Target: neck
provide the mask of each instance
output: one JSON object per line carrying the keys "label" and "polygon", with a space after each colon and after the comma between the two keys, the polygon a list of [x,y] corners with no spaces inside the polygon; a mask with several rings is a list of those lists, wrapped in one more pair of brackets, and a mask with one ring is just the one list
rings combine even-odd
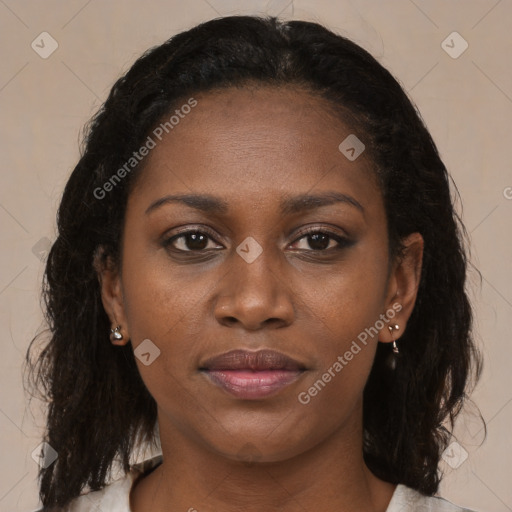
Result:
{"label": "neck", "polygon": [[362,453],[362,433],[360,429],[348,426],[330,436],[320,444],[292,458],[276,462],[246,462],[230,459],[205,448],[184,435],[168,422],[160,421],[160,435],[162,443],[163,463],[146,477],[140,478],[132,488],[131,507],[133,512],[142,512],[149,509],[155,512],[175,510],[206,512],[216,510],[227,512],[243,510],[247,512],[299,512],[321,508],[326,512],[354,512],[358,511],[385,512],[396,487],[375,477],[365,465]]}

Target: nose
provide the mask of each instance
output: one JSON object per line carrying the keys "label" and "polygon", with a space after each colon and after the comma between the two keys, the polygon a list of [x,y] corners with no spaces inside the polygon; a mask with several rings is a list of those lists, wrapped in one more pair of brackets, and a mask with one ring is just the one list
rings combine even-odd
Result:
{"label": "nose", "polygon": [[295,315],[293,303],[293,291],[289,282],[287,282],[278,262],[278,256],[268,249],[263,251],[257,259],[250,263],[246,261],[235,252],[230,259],[230,270],[221,281],[218,296],[215,305],[215,316],[218,322],[225,326],[239,326],[249,331],[254,331],[269,327],[276,328],[284,327],[292,323]]}

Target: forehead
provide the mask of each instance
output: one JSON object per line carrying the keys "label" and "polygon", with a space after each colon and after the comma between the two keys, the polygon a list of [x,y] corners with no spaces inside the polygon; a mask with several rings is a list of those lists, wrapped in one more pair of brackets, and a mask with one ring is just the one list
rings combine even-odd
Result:
{"label": "forehead", "polygon": [[[230,88],[193,95],[198,104],[194,108],[181,110],[179,101],[174,108],[180,119],[175,116],[172,128],[168,125],[160,140],[150,133],[156,144],[143,162],[143,169],[134,191],[136,196],[154,196],[157,191],[161,194],[178,192],[214,194],[235,201],[239,198],[258,200],[259,204],[294,193],[335,189],[341,192],[359,196],[367,203],[378,191],[370,161],[364,152],[354,161],[349,160],[339,149],[340,143],[355,133],[339,116],[335,115],[327,101],[299,88],[260,86],[258,87]],[[162,118],[163,124],[171,117],[172,112]]]}

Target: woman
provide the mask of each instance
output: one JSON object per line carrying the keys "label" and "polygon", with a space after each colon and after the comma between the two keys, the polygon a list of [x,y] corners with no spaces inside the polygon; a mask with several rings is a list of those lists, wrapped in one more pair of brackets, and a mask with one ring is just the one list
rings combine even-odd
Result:
{"label": "woman", "polygon": [[[90,124],[84,151],[66,186],[58,214],[58,236],[48,257],[45,294],[51,338],[33,368],[49,399],[46,441],[59,456],[41,469],[40,494],[45,510],[131,512],[181,510],[350,511],[465,510],[435,496],[441,479],[438,464],[470,384],[479,377],[480,361],[471,335],[472,311],[464,289],[466,272],[465,229],[454,210],[449,189],[449,175],[421,118],[395,79],[361,47],[315,23],[249,17],[226,17],[204,23],[145,53],[114,86],[104,106]],[[138,448],[160,446],[162,454],[133,467]],[[109,484],[110,472],[118,463],[127,475]]]}

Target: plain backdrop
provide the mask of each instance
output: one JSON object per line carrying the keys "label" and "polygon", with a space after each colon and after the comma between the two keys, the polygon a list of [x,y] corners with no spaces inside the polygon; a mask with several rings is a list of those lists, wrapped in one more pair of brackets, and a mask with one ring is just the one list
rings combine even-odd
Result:
{"label": "plain backdrop", "polygon": [[42,418],[36,401],[30,410],[22,384],[22,362],[29,342],[41,326],[40,290],[46,251],[55,237],[55,215],[63,187],[78,158],[80,129],[106,98],[111,85],[143,51],[198,23],[221,15],[266,13],[287,18],[317,21],[354,40],[378,58],[399,80],[419,108],[463,199],[456,205],[471,236],[471,261],[483,274],[481,286],[474,271],[469,274],[470,293],[476,313],[475,333],[485,356],[484,374],[472,398],[488,424],[487,440],[482,444],[483,432],[473,410],[469,409],[456,425],[456,441],[441,463],[445,475],[440,494],[456,503],[487,512],[512,511],[512,381],[511,377],[512,257],[512,145],[510,124],[512,119],[512,0],[395,0],[391,1],[349,0],[246,0],[131,1],[69,0],[26,1],[0,0],[0,111],[2,116],[0,163],[0,321],[2,336],[0,366],[0,512],[31,511],[38,507],[36,475],[38,468],[31,455],[40,442]]}

